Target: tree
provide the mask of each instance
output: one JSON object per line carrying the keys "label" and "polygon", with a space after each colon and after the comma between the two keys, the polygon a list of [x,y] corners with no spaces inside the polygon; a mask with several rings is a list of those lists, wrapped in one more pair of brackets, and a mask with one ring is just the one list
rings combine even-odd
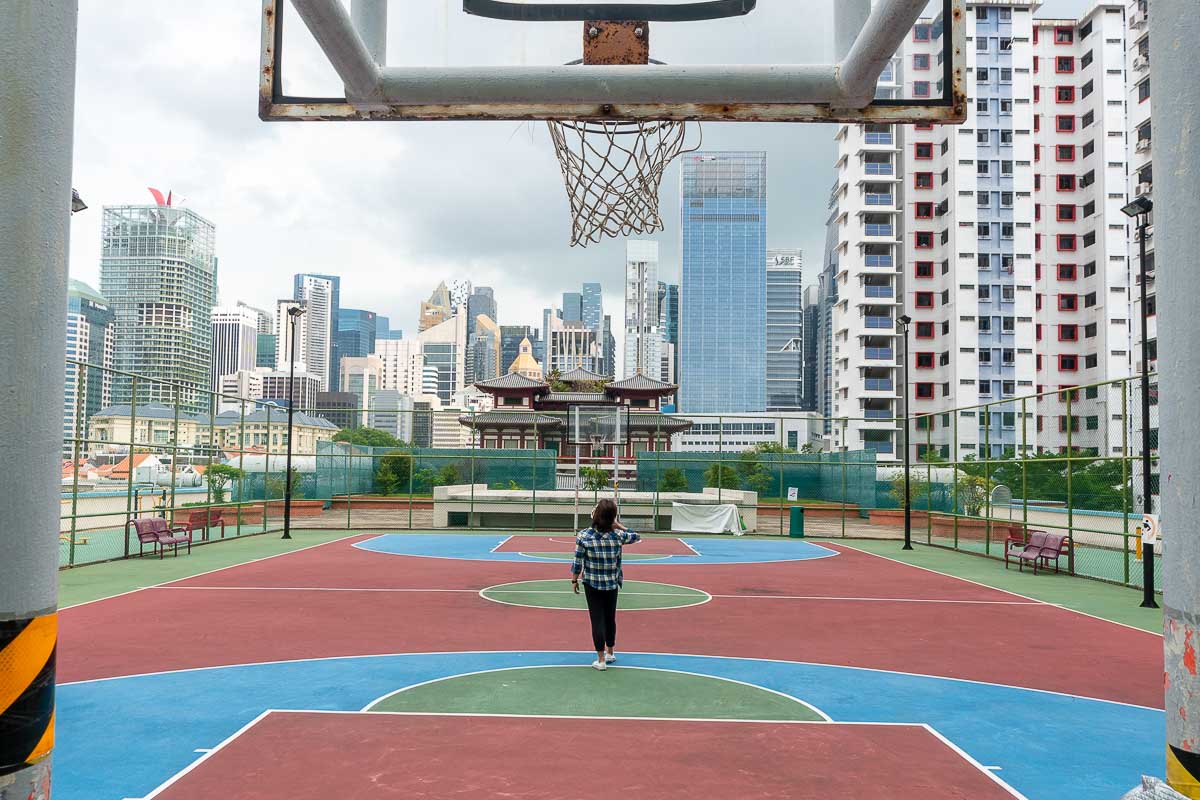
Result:
{"label": "tree", "polygon": [[354,428],[339,431],[334,437],[332,441],[362,446],[396,448],[406,444],[386,431],[370,428]]}
{"label": "tree", "polygon": [[385,495],[393,495],[404,494],[409,491],[412,473],[412,455],[408,452],[401,451],[391,453],[383,457],[375,474],[375,484],[378,491]]}
{"label": "tree", "polygon": [[457,485],[460,481],[460,476],[458,467],[453,464],[446,464],[438,473],[436,485],[444,486],[451,485]]}
{"label": "tree", "polygon": [[582,467],[580,471],[580,476],[583,482],[583,489],[594,492],[609,488],[611,475],[607,470],[596,467]]}
{"label": "tree", "polygon": [[[268,475],[264,478],[264,488],[268,499],[276,499],[285,497],[287,487],[284,475]],[[291,471],[291,498],[295,500],[304,498],[301,475],[294,467]]]}
{"label": "tree", "polygon": [[212,502],[216,504],[224,503],[226,498],[225,492],[228,485],[232,482],[241,479],[245,474],[242,469],[226,464],[211,464],[205,472],[211,495]]}
{"label": "tree", "polygon": [[987,503],[990,490],[989,483],[985,478],[976,475],[960,474],[957,480],[957,497],[964,510],[965,515],[976,516],[981,514]]}
{"label": "tree", "polygon": [[[909,489],[911,509],[919,509],[928,508],[928,500],[930,493],[930,482],[926,473],[922,470],[910,469]],[[900,508],[905,508],[905,479],[904,472],[902,469],[891,481],[890,495]]]}
{"label": "tree", "polygon": [[718,462],[713,464],[704,472],[705,487],[736,490],[741,486],[736,469],[731,465]]}
{"label": "tree", "polygon": [[688,483],[684,472],[678,468],[669,468],[662,471],[659,478],[658,485],[658,490],[665,493],[672,492],[685,492],[688,488]]}

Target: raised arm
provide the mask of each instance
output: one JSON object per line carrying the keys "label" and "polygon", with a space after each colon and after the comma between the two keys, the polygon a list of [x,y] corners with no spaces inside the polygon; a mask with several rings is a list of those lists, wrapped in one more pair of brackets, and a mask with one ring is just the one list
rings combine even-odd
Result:
{"label": "raised arm", "polygon": [[642,541],[642,537],[637,533],[630,530],[620,523],[614,523],[614,528],[618,533],[623,545],[633,544]]}

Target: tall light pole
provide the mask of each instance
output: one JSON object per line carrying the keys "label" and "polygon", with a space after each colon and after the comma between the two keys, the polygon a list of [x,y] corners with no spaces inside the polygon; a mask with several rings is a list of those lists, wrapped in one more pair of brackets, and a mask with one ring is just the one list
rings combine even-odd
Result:
{"label": "tall light pole", "polygon": [[[1150,213],[1153,209],[1153,202],[1144,195],[1136,198],[1122,209],[1126,215],[1137,220],[1140,264],[1141,342],[1141,405],[1143,489],[1143,513],[1153,513],[1152,492],[1152,467],[1150,421],[1150,377],[1148,327],[1148,278],[1146,244]],[[1154,544],[1143,545],[1143,598],[1141,608],[1159,608],[1155,599]]]}
{"label": "tall light pole", "polygon": [[909,373],[909,329],[912,319],[906,315],[902,315],[896,319],[903,338],[904,347],[903,352],[903,369],[902,373],[903,385],[902,394],[904,406],[904,428],[903,441],[904,455],[903,459],[904,467],[904,544],[902,550],[913,550],[911,541],[912,525],[911,507],[910,428]]}
{"label": "tall light pole", "polygon": [[296,396],[294,383],[295,377],[295,357],[296,329],[300,318],[305,312],[305,308],[298,306],[288,308],[290,339],[288,344],[289,354],[288,412],[287,421],[287,443],[285,467],[284,526],[282,538],[289,541],[292,537],[290,532],[291,526],[292,476],[293,431]]}

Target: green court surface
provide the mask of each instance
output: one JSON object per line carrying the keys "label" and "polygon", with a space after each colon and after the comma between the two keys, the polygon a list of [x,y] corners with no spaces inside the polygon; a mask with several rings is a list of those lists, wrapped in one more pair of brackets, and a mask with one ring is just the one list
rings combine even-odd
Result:
{"label": "green court surface", "polygon": [[824,717],[794,698],[749,685],[711,677],[679,672],[622,667],[618,664],[601,673],[588,666],[509,669],[455,677],[421,685],[384,697],[367,710],[378,712],[416,712],[478,714],[551,715],[594,717],[634,717],[784,721],[820,721]]}
{"label": "green court surface", "polygon": [[1011,592],[1152,632],[1161,633],[1163,629],[1163,617],[1161,609],[1145,609],[1140,607],[1142,594],[1140,589],[1117,586],[1079,577],[1042,571],[1035,575],[1027,567],[1022,573],[1014,565],[1006,571],[1003,561],[915,543],[915,550],[903,551],[899,541],[865,540],[849,540],[839,543],[864,551]]}
{"label": "green court surface", "polygon": [[[486,599],[510,605],[560,609],[586,610],[586,601],[582,591],[578,594],[573,593],[570,580],[538,580],[499,585],[486,588],[479,593]],[[712,598],[707,593],[693,588],[667,584],[633,581],[625,581],[618,602],[618,608],[624,610],[679,608],[703,604]]]}
{"label": "green court surface", "polygon": [[341,530],[322,531],[294,531],[292,540],[282,540],[277,532],[255,536],[246,536],[193,547],[190,556],[183,549],[177,558],[169,553],[161,560],[154,555],[83,566],[59,572],[59,608],[91,601],[145,587],[179,579],[360,534]]}

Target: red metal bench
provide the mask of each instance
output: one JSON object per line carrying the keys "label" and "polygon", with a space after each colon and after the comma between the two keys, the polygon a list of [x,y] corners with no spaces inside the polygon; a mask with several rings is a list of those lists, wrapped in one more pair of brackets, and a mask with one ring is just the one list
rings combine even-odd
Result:
{"label": "red metal bench", "polygon": [[1052,562],[1056,573],[1060,571],[1059,559],[1064,555],[1070,555],[1068,537],[1063,534],[1051,534],[1045,531],[1030,530],[1028,542],[1022,536],[1009,536],[1005,542],[1005,565],[1007,570],[1011,559],[1015,559],[1021,571],[1026,562],[1033,566],[1035,575],[1040,566],[1048,568]]}
{"label": "red metal bench", "polygon": [[216,510],[194,511],[190,513],[186,524],[182,526],[191,534],[197,531],[201,533],[201,541],[207,541],[209,536],[209,529],[220,526],[221,538],[225,538],[225,523],[222,510]]}
{"label": "red metal bench", "polygon": [[166,547],[172,546],[177,557],[179,545],[186,543],[189,555],[192,541],[190,533],[184,525],[169,526],[165,519],[154,517],[131,520],[137,534],[139,543],[139,556],[144,555],[144,548],[147,544],[152,546],[152,552],[157,552],[161,561]]}

